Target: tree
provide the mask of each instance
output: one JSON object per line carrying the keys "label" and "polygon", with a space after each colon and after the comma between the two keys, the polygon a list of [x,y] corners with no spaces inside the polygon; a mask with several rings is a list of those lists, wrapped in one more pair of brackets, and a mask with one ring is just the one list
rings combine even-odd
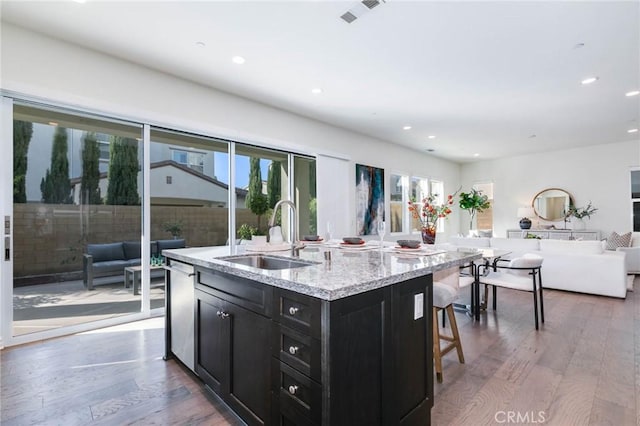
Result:
{"label": "tree", "polygon": [[269,168],[267,183],[268,208],[273,209],[275,205],[281,198],[281,163],[278,161],[272,161]]}
{"label": "tree", "polygon": [[260,229],[261,216],[266,213],[269,208],[267,197],[262,192],[262,181],[260,163],[260,159],[255,157],[250,157],[250,170],[248,191],[246,199],[246,204],[252,212],[257,215],[258,229]]}
{"label": "tree", "polygon": [[69,177],[69,172],[67,134],[67,129],[59,126],[55,128],[50,167],[46,172],[45,176],[41,181],[40,185],[43,203],[62,204],[68,204],[72,203],[70,178]]}
{"label": "tree", "polygon": [[138,152],[138,144],[135,139],[117,136],[111,136],[110,143],[110,158],[108,176],[108,183],[106,204],[113,205],[139,205],[140,202],[137,185],[137,181],[139,169]]}
{"label": "tree", "polygon": [[99,157],[100,153],[98,144],[95,133],[91,132],[87,132],[83,138],[82,161],[82,170],[81,183],[80,204],[100,204],[102,203],[99,185],[100,178],[99,163]]}
{"label": "tree", "polygon": [[14,120],[13,125],[13,132],[14,152],[13,157],[14,179],[13,197],[14,203],[26,203],[26,176],[28,164],[27,163],[27,157],[29,146],[33,132],[33,124],[29,122]]}

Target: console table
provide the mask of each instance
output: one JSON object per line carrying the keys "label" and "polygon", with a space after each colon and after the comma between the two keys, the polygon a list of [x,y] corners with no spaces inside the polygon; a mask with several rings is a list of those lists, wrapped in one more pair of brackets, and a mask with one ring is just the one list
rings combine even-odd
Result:
{"label": "console table", "polygon": [[596,230],[588,230],[542,229],[532,229],[525,230],[519,229],[511,229],[507,230],[507,238],[524,238],[528,233],[544,239],[580,240],[600,240],[600,231]]}

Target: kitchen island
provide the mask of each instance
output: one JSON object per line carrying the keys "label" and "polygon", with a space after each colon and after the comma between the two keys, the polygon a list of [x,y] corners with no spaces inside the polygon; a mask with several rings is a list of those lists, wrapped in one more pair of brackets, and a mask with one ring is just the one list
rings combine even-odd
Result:
{"label": "kitchen island", "polygon": [[[216,394],[248,424],[293,425],[430,425],[430,411],[433,404],[432,327],[432,273],[465,264],[481,256],[477,252],[444,252],[430,255],[412,256],[381,250],[328,248],[324,246],[308,246],[295,258],[282,253],[250,253],[229,255],[229,247],[165,250],[164,254],[168,259],[167,284],[167,335],[166,358],[176,355]],[[174,316],[184,318],[185,297],[176,291],[177,273],[184,264],[193,270],[187,276],[192,286],[192,328],[173,320]],[[183,351],[184,337],[193,339],[193,349]]]}

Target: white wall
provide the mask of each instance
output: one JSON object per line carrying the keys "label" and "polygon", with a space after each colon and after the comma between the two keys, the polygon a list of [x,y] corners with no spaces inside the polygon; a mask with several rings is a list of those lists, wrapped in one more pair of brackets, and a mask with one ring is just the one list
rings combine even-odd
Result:
{"label": "white wall", "polygon": [[[573,196],[576,206],[585,207],[590,200],[598,210],[590,219],[585,219],[587,229],[601,230],[603,239],[613,231],[624,232],[632,230],[632,223],[630,193],[630,168],[640,165],[640,141],[630,141],[524,156],[475,163],[462,166],[461,175],[463,187],[467,188],[476,182],[492,181],[494,185],[494,236],[505,237],[507,229],[519,229],[517,213],[517,208],[521,206],[530,206],[533,198],[542,189],[554,187],[566,190]],[[460,229],[464,230],[468,227],[464,216]],[[554,223],[557,228],[563,228],[563,221]]]}
{"label": "white wall", "polygon": [[[353,164],[358,163],[384,168],[386,181],[391,171],[436,178],[446,183],[445,192],[453,192],[459,185],[460,165],[395,145],[215,90],[137,65],[2,23],[1,34],[1,86],[3,90],[43,98],[50,102],[56,102],[167,127],[310,154],[326,154],[350,160],[350,182],[341,182],[351,188],[355,185],[355,170]],[[344,200],[339,206],[322,200],[332,200],[333,179],[326,183],[321,182],[329,177],[322,171],[318,177],[318,217],[328,216],[319,209],[331,208],[338,229],[355,232],[354,197]],[[457,211],[449,219],[448,234],[457,233]],[[343,216],[336,216],[334,211],[345,211]],[[321,231],[324,225],[319,223]]]}

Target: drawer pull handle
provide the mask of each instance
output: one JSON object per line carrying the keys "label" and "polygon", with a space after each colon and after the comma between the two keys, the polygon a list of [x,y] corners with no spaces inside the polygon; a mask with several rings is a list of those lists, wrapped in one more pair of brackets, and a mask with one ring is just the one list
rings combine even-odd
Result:
{"label": "drawer pull handle", "polygon": [[289,386],[288,390],[291,395],[295,395],[298,389],[298,386],[296,385],[293,385]]}
{"label": "drawer pull handle", "polygon": [[216,313],[218,317],[224,319],[229,317],[229,314],[223,311],[217,311]]}
{"label": "drawer pull handle", "polygon": [[299,348],[296,346],[290,346],[288,350],[290,354],[294,355],[298,352]]}
{"label": "drawer pull handle", "polygon": [[291,316],[295,316],[296,314],[299,310],[299,308],[295,307],[294,308],[293,306],[289,308],[289,313]]}

